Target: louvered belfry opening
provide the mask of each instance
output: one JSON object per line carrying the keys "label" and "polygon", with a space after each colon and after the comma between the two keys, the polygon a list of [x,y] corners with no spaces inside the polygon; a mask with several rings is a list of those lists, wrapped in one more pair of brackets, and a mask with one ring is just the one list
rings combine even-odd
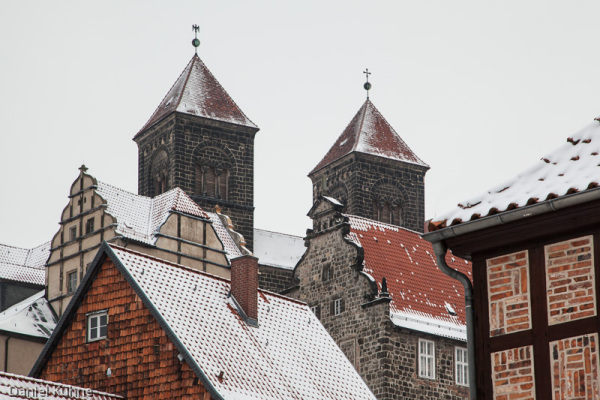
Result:
{"label": "louvered belfry opening", "polygon": [[256,324],[258,320],[258,258],[250,255],[246,255],[231,260],[231,293],[245,315],[246,319],[249,324]]}

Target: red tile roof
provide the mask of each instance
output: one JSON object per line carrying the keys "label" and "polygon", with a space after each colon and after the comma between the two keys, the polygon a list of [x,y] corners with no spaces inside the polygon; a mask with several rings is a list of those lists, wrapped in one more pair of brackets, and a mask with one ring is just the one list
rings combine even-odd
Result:
{"label": "red tile roof", "polygon": [[325,156],[311,172],[310,175],[318,170],[352,152],[360,152],[384,157],[428,167],[408,146],[400,137],[375,107],[368,98]]}
{"label": "red tile roof", "polygon": [[455,225],[542,202],[556,198],[596,188],[600,185],[600,122],[598,118],[567,139],[559,148],[537,161],[533,166],[509,180],[487,191],[479,196],[458,204],[456,208],[435,218],[429,225],[429,231],[435,231],[451,225]]}
{"label": "red tile roof", "polygon": [[173,112],[178,112],[253,128],[258,128],[240,109],[208,69],[198,56],[194,55],[175,83],[164,98],[152,116],[134,138],[135,139],[142,132]]}
{"label": "red tile roof", "polygon": [[[451,325],[465,325],[464,292],[462,285],[439,270],[431,243],[421,238],[419,233],[403,228],[355,216],[348,216],[351,227],[350,238],[364,248],[364,271],[375,279],[380,289],[383,277],[387,280],[388,291],[392,299],[391,305],[392,319],[395,323],[394,314],[423,322],[435,323],[436,321]],[[463,259],[448,254],[446,260],[449,266],[470,277],[471,273],[471,263]],[[442,334],[435,329],[429,329],[429,333]],[[460,335],[446,334],[452,337],[465,337]],[[455,312],[456,316],[452,315],[451,311]]]}

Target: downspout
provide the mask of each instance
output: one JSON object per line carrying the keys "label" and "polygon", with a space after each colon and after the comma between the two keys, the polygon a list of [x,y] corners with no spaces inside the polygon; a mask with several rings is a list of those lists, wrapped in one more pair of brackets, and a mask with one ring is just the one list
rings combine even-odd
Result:
{"label": "downspout", "polygon": [[445,258],[447,250],[447,246],[441,241],[432,242],[433,249],[436,255],[437,263],[441,271],[450,277],[462,283],[465,291],[465,307],[467,330],[468,369],[469,382],[470,400],[477,400],[476,370],[475,347],[475,333],[474,324],[473,301],[473,291],[470,279],[462,273],[450,267],[446,262]]}
{"label": "downspout", "polygon": [[7,336],[6,340],[5,341],[4,368],[4,372],[8,372],[8,359],[9,345],[9,341],[11,338],[11,336]]}

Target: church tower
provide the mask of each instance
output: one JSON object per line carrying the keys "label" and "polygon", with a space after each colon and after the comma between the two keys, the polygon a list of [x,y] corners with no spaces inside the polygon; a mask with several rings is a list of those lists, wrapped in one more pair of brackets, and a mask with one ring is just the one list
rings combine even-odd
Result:
{"label": "church tower", "polygon": [[133,139],[138,144],[138,191],[140,195],[154,196],[179,186],[199,205],[210,212],[219,204],[222,213],[230,216],[237,231],[244,236],[248,248],[252,248],[253,232],[254,137],[259,129],[239,108],[196,54],[192,58],[149,120]]}
{"label": "church tower", "polygon": [[[325,156],[309,174],[313,184],[313,198],[315,202],[322,194],[339,200],[344,206],[344,213],[355,215],[404,227],[419,232],[424,232],[424,177],[429,167],[405,143],[366,96],[367,100]],[[370,89],[370,85],[367,81],[365,89]]]}

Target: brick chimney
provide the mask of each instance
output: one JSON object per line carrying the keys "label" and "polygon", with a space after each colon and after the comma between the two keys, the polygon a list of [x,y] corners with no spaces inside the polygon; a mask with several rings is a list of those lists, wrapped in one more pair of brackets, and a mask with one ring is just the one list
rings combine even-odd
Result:
{"label": "brick chimney", "polygon": [[241,307],[242,315],[248,324],[258,326],[258,258],[251,255],[245,255],[231,260],[231,293],[239,306]]}

